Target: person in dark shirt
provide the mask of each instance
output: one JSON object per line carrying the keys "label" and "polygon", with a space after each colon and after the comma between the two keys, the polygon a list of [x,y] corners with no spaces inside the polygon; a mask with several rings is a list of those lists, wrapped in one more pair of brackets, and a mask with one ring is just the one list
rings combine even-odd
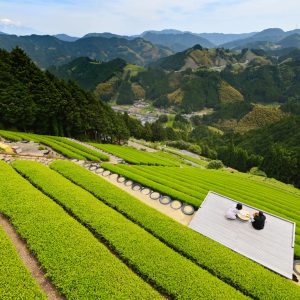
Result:
{"label": "person in dark shirt", "polygon": [[260,211],[259,212],[254,214],[252,220],[252,225],[254,229],[259,230],[263,229],[265,224],[266,216],[262,213],[264,212]]}

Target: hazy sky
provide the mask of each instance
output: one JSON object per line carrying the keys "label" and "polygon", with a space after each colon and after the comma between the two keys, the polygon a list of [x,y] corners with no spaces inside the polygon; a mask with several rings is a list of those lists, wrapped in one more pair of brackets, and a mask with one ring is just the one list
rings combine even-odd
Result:
{"label": "hazy sky", "polygon": [[111,32],[121,34],[137,34],[150,29],[159,30],[169,28],[198,32],[216,32],[235,33],[257,31],[272,27],[279,27],[285,30],[295,29],[300,26],[300,0],[168,0],[79,0],[51,0],[47,1],[35,0],[0,0],[0,25],[12,28],[21,27],[32,28],[41,33],[53,34],[58,33],[66,33],[72,35],[80,36],[89,32]]}

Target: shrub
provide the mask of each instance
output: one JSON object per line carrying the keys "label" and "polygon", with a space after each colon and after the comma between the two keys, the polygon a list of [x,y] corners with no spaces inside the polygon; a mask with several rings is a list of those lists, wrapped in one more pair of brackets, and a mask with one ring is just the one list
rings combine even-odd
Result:
{"label": "shrub", "polygon": [[207,166],[207,169],[220,169],[224,167],[223,162],[219,160],[213,160],[209,162]]}
{"label": "shrub", "polygon": [[252,167],[249,172],[250,174],[264,177],[267,177],[266,173],[258,168],[259,167]]}

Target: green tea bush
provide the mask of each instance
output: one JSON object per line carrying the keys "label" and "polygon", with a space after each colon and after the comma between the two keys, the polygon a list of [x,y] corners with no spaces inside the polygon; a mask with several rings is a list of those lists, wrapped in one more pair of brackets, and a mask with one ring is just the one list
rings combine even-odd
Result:
{"label": "green tea bush", "polygon": [[46,300],[47,298],[44,294],[40,289],[34,279],[30,273],[26,268],[20,258],[14,246],[0,225],[0,251],[1,255],[0,266],[0,299],[42,299]]}
{"label": "green tea bush", "polygon": [[[226,295],[231,299],[242,299],[244,297],[234,289],[194,264],[174,251],[142,228],[94,197],[90,193],[75,185],[61,175],[55,172],[47,167],[35,162],[21,161],[16,161],[12,165],[32,183],[60,204],[84,224],[101,237],[101,240],[105,240],[107,245],[125,261],[139,274],[146,280],[154,285],[165,294],[173,298],[192,299],[190,298],[221,299]],[[106,181],[102,178],[99,187],[105,189],[109,188]],[[103,191],[103,197],[109,194]]]}
{"label": "green tea bush", "polygon": [[[245,257],[206,237],[180,224],[150,207],[104,180],[98,176],[81,167],[66,161],[56,161],[51,164],[51,167],[78,185],[90,192],[95,196],[127,217],[139,225],[175,250],[191,260],[214,275],[248,295],[256,299],[295,299],[299,299],[300,295],[300,287],[293,283]],[[186,168],[190,174],[192,168],[187,167],[183,169],[176,168],[156,167],[143,167],[147,169],[154,168],[165,169],[171,177],[173,170],[178,169],[178,173]],[[219,171],[202,170],[194,168],[202,173],[208,175]]]}
{"label": "green tea bush", "polygon": [[26,242],[29,249],[36,257],[47,276],[58,289],[60,293],[68,299],[157,299],[161,296],[142,280],[117,258],[85,228],[70,216],[58,205],[35,188],[8,165],[0,160],[0,211],[10,219],[20,235]]}

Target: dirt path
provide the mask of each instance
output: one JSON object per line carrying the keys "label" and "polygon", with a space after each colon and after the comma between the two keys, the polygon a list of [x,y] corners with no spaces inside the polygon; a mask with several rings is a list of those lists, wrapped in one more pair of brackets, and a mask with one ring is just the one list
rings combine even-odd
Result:
{"label": "dirt path", "polygon": [[[8,163],[10,163],[14,161],[15,160],[27,160],[36,161],[46,165],[50,164],[54,159],[51,158],[34,156],[18,154],[14,154],[0,153],[0,160],[2,160]],[[62,157],[61,159],[63,159]]]}
{"label": "dirt path", "polygon": [[60,295],[50,281],[46,278],[44,273],[39,266],[37,261],[30,252],[27,248],[26,244],[19,236],[16,232],[14,228],[10,223],[4,216],[0,214],[0,226],[2,226],[4,230],[9,237],[16,249],[22,261],[27,268],[35,279],[38,284],[43,291],[50,300],[61,300],[65,298]]}
{"label": "dirt path", "polygon": [[147,151],[145,152],[158,152],[158,150],[145,146],[133,140],[128,140],[128,145],[133,147],[139,150],[144,149]]}
{"label": "dirt path", "polygon": [[117,174],[113,174],[109,176],[105,177],[100,174],[97,174],[102,178],[116,186],[139,200],[149,206],[170,217],[180,223],[187,226],[190,222],[192,219],[194,215],[185,215],[180,209],[176,210],[170,207],[170,205],[164,205],[159,202],[159,200],[153,200],[148,196],[150,195],[145,195],[140,191],[136,191],[132,190],[131,186],[125,186],[124,183],[119,183],[117,180],[118,176]]}
{"label": "dirt path", "polygon": [[123,161],[123,159],[111,154],[93,146],[87,143],[82,142],[78,140],[71,138],[66,138],[73,142],[75,142],[84,146],[88,148],[98,152],[106,155],[109,156],[109,162],[113,164],[117,164]]}

